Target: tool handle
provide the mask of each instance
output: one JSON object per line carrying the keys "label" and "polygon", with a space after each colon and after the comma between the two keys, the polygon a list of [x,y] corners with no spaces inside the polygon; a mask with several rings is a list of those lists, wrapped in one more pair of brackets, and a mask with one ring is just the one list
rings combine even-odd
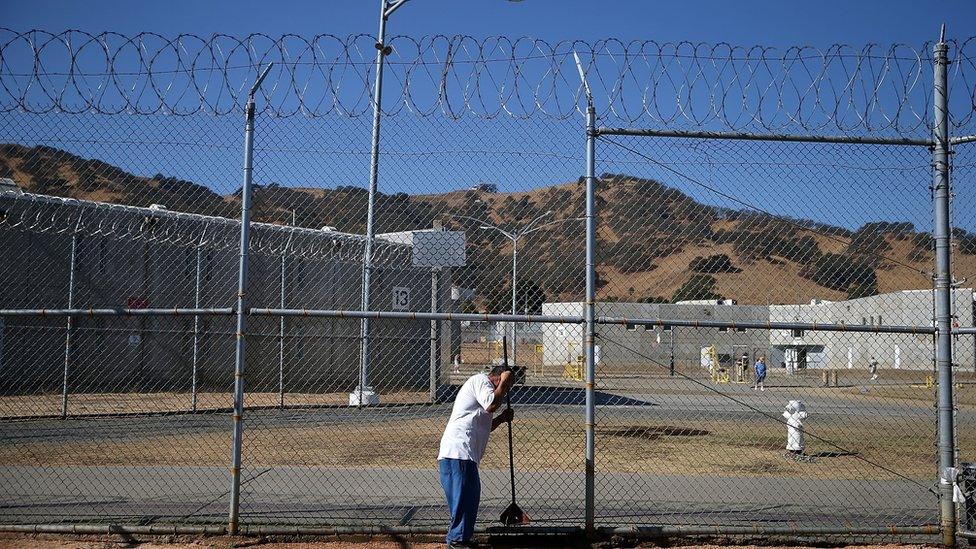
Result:
{"label": "tool handle", "polygon": [[[513,439],[512,421],[508,421],[507,424],[509,448],[510,476],[512,502],[514,505],[516,500],[515,485],[514,462]],[[508,354],[507,337],[503,337],[503,364],[508,367]],[[510,390],[506,394],[506,403],[507,409],[511,410],[511,405]]]}

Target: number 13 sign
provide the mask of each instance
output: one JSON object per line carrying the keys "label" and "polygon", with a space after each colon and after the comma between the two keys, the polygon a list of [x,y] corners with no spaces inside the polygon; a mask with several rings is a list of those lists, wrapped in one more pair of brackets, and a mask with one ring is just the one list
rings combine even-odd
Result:
{"label": "number 13 sign", "polygon": [[410,306],[410,289],[405,287],[394,287],[392,295],[392,310],[403,311],[409,310]]}

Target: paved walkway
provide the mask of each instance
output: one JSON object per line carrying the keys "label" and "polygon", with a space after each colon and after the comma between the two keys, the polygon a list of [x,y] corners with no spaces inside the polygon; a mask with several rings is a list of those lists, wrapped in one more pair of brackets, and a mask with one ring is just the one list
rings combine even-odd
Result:
{"label": "paved walkway", "polygon": [[[598,511],[602,524],[781,524],[786,522],[828,526],[862,525],[867,526],[926,524],[936,521],[936,497],[909,481],[842,480],[736,477],[690,477],[616,473],[597,475]],[[226,469],[214,467],[4,467],[0,470],[0,521],[11,523],[49,523],[67,520],[122,521],[145,524],[174,522],[222,522],[226,516],[229,476]],[[371,524],[428,526],[443,523],[445,512],[435,470],[386,469],[337,469],[281,467],[245,470],[242,491],[242,520],[263,523]],[[519,503],[538,524],[580,524],[582,520],[583,478],[578,472],[525,472],[519,475]],[[482,519],[493,521],[508,503],[508,476],[505,470],[483,470]]]}

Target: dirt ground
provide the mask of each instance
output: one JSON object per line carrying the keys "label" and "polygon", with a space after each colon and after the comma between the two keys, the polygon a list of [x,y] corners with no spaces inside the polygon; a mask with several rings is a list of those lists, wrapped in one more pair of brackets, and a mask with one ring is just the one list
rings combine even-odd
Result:
{"label": "dirt ground", "polygon": [[[277,549],[399,549],[404,548],[427,549],[443,549],[444,543],[432,540],[416,541],[408,539],[378,539],[341,541],[327,540],[310,540],[296,541],[255,538],[234,538],[224,537],[188,538],[125,536],[100,537],[96,536],[56,536],[50,535],[22,536],[11,534],[0,534],[0,549],[216,549],[244,548]],[[667,544],[668,549],[716,549],[732,547],[739,549],[765,549],[808,548],[804,545],[694,544]],[[838,549],[908,549],[934,547],[925,545],[886,544],[882,545],[830,545]],[[523,545],[516,542],[497,544],[484,542],[478,547],[514,549],[520,547],[559,546],[555,545]],[[606,548],[619,546],[611,542],[599,542],[581,547]],[[622,546],[644,548],[661,547],[655,544],[645,543],[634,546],[630,544]]]}
{"label": "dirt ground", "polygon": [[[824,423],[813,419],[807,425],[807,450],[815,462],[785,460],[782,450],[785,428],[780,422],[760,417],[745,423],[732,421],[648,420],[635,413],[630,418],[603,418],[598,425],[597,440],[601,472],[633,472],[723,476],[782,476],[816,478],[892,478],[893,474],[877,464],[895,464],[896,473],[928,481],[933,469],[935,433],[925,425],[915,425],[912,419],[902,419],[897,430],[879,428],[878,420]],[[350,428],[349,424],[325,423],[310,416],[305,425],[299,417],[286,423],[249,424],[243,456],[247,466],[379,467],[432,468],[443,425],[442,418],[373,421]],[[89,440],[75,438],[64,442],[29,442],[0,446],[0,465],[154,465],[225,466],[228,449],[227,433],[186,429]],[[532,450],[519,452],[522,470],[579,470],[584,441],[580,414],[555,413],[517,417],[515,445],[531,443]],[[835,388],[795,387],[792,392],[807,399],[824,394],[854,402],[918,404],[920,411],[935,398],[935,389],[924,383],[925,372],[890,372],[889,385],[849,385]],[[71,395],[72,412],[80,414],[188,409],[189,394],[103,394]],[[0,415],[55,414],[60,405],[60,395],[0,396]],[[316,395],[287,395],[286,405],[318,405],[347,403],[347,393]],[[492,437],[483,469],[507,468],[504,437]],[[197,403],[201,410],[230,407],[231,395],[202,393]],[[976,403],[976,384],[968,383],[956,387],[956,402],[962,407]],[[279,395],[271,393],[248,393],[247,406],[276,407]],[[385,403],[424,402],[428,395],[419,391],[384,395]],[[690,382],[666,390],[671,395],[705,395],[709,389]],[[647,384],[647,379],[622,374],[611,381],[622,391]],[[963,448],[976,448],[976,429],[959,429],[957,444]],[[852,384],[860,379],[856,373],[841,371],[841,382]],[[770,386],[785,382],[771,375]],[[684,458],[709,455],[708,461]]]}
{"label": "dirt ground", "polygon": [[[69,396],[70,415],[77,416],[115,414],[137,414],[190,411],[192,407],[191,396],[185,393],[90,393]],[[842,377],[837,388],[822,388],[815,385],[792,387],[801,396],[811,397],[826,393],[831,396],[928,403],[935,402],[936,387],[925,385],[925,379],[909,379],[886,385],[872,384],[863,379],[853,377],[847,380]],[[59,415],[61,406],[61,394],[0,395],[0,419],[23,418]],[[285,407],[346,405],[350,394],[342,393],[312,394],[290,393],[285,395]],[[599,389],[613,391],[642,391],[651,383],[661,383],[657,379],[617,373],[615,377],[600,384]],[[226,411],[233,406],[232,393],[199,393],[197,401],[197,411],[219,410]],[[384,404],[416,404],[429,402],[428,392],[405,392],[384,393],[382,397]],[[954,398],[958,406],[976,406],[976,382],[966,382],[954,386]],[[248,392],[245,399],[247,408],[271,408],[279,406],[278,393],[258,393]],[[528,386],[569,387],[581,388],[581,383],[576,380],[561,378],[555,374],[544,379],[533,379],[531,372]],[[687,387],[668,387],[668,394],[707,395],[709,390],[703,386],[691,384]],[[462,374],[450,374],[451,383],[462,384],[472,372],[462,370]],[[784,380],[772,375],[767,381],[767,387],[778,387]],[[715,388],[722,390],[726,385],[716,383]]]}
{"label": "dirt ground", "polygon": [[[782,476],[816,478],[892,478],[892,474],[877,465],[896,464],[898,474],[929,480],[933,466],[934,433],[920,433],[918,428],[896,433],[870,425],[808,425],[807,453],[815,458],[813,462],[787,460],[782,450],[785,428],[776,421],[759,418],[746,425],[733,421],[711,421],[706,424],[694,421],[648,421],[636,416],[628,420],[607,418],[599,424],[597,437],[601,471],[724,476]],[[248,466],[288,466],[433,468],[442,427],[439,417],[359,424],[353,432],[344,424],[272,425],[249,425],[243,456]],[[225,464],[228,440],[224,432],[161,433],[129,438],[89,440],[79,439],[57,443],[23,443],[0,447],[0,465],[158,465],[219,466]],[[578,470],[584,444],[582,419],[571,414],[517,417],[516,443],[532,441],[531,450],[519,452],[522,470]],[[483,469],[503,469],[507,467],[506,437],[491,437]],[[976,447],[976,430],[959,430],[959,445],[969,448]],[[710,455],[709,461],[683,458]]]}
{"label": "dirt ground", "polygon": [[[818,394],[898,401],[935,402],[936,388],[931,384],[930,371],[884,370],[878,383],[870,382],[864,370],[837,370],[839,387],[820,388],[821,371],[804,371],[794,376],[787,376],[785,372],[773,371],[767,380],[768,387],[791,386],[802,396],[814,396]],[[150,393],[86,393],[69,395],[69,413],[74,416],[110,414],[133,414],[189,411],[194,407],[189,393],[154,392]],[[669,380],[667,369],[653,366],[617,365],[602,365],[598,373],[598,391],[644,392],[650,387],[660,387],[663,380]],[[23,395],[0,395],[0,419],[60,415],[62,401],[60,393]],[[529,364],[527,382],[528,386],[567,387],[583,388],[583,381],[565,376],[561,366],[543,366],[539,364]],[[668,394],[706,394],[708,389],[693,382],[684,383],[680,376],[686,376],[721,390],[729,384],[712,384],[700,368],[679,364],[677,369],[679,376],[677,384],[666,386]],[[288,393],[284,397],[286,407],[348,405],[348,391],[322,394]],[[976,406],[976,376],[969,372],[959,372],[953,398],[958,406]],[[196,411],[227,410],[233,406],[233,394],[201,392],[197,396]],[[385,404],[414,404],[429,402],[428,391],[398,391],[383,393],[382,399]],[[244,403],[250,408],[279,407],[279,394],[270,392],[247,392]],[[457,374],[450,370],[445,373],[450,383],[459,385],[484,367],[477,364],[463,364]]]}

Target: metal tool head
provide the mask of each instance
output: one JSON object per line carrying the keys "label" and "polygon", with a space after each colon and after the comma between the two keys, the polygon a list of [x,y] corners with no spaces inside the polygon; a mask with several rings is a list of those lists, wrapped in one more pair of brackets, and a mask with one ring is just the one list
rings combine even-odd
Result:
{"label": "metal tool head", "polygon": [[500,522],[505,525],[509,526],[529,524],[531,520],[529,516],[513,501],[503,512],[500,517]]}

